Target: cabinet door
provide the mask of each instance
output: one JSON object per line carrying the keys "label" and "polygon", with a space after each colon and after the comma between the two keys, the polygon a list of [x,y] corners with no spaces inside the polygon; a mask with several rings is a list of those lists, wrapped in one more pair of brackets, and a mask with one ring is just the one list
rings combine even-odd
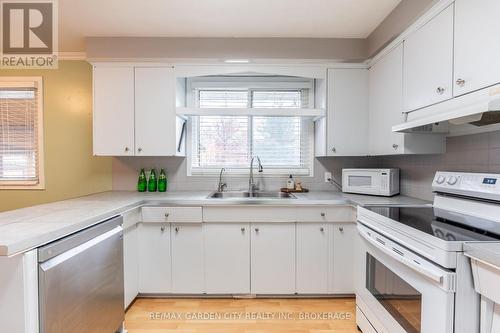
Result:
{"label": "cabinet door", "polygon": [[137,225],[134,225],[123,231],[123,245],[124,249],[123,253],[124,257],[124,299],[125,303],[124,305],[125,309],[129,306],[136,297],[139,290],[139,246]]}
{"label": "cabinet door", "polygon": [[204,282],[203,237],[202,224],[195,223],[189,224],[178,223],[171,226],[172,230],[172,292],[182,294],[193,294],[204,293]]}
{"label": "cabinet door", "polygon": [[108,67],[94,66],[93,73],[93,149],[95,155],[112,156],[127,156],[134,155],[134,71],[133,67]]}
{"label": "cabinet door", "polygon": [[371,67],[369,71],[369,149],[371,155],[379,155],[402,154],[404,151],[404,134],[392,132],[392,126],[403,122],[402,107],[402,81],[403,59],[403,46],[400,44]]}
{"label": "cabinet door", "polygon": [[171,262],[170,239],[170,224],[146,223],[139,224],[139,293],[167,293],[171,292]]}
{"label": "cabinet door", "polygon": [[326,294],[328,291],[328,224],[324,223],[297,223],[297,240],[296,253],[297,257],[296,282],[296,291],[300,294]]}
{"label": "cabinet door", "polygon": [[358,69],[338,68],[328,70],[328,80],[327,135],[327,156],[356,156],[368,154],[368,71],[365,69]]}
{"label": "cabinet door", "polygon": [[252,223],[251,246],[251,292],[255,294],[295,294],[295,223]]}
{"label": "cabinet door", "polygon": [[211,294],[246,294],[250,292],[250,232],[248,223],[239,224],[227,223],[212,223],[203,225],[204,241],[205,269],[205,281],[206,293]]}
{"label": "cabinet door", "polygon": [[351,294],[355,292],[354,260],[355,258],[357,232],[356,223],[336,223],[331,225],[331,237],[332,235],[331,250],[332,258],[330,268],[331,266],[331,271],[329,275],[331,277],[329,282],[330,286],[330,292],[338,294]]}
{"label": "cabinet door", "polygon": [[141,156],[171,156],[176,155],[177,150],[176,133],[175,80],[173,67],[159,67],[157,68],[135,68],[135,131],[136,155]]}
{"label": "cabinet door", "polygon": [[417,31],[410,35],[404,42],[404,57],[403,90],[404,110],[408,112],[452,98],[453,62],[453,3]]}
{"label": "cabinet door", "polygon": [[454,95],[457,96],[492,85],[500,82],[500,45],[499,40],[500,22],[499,18],[500,8],[500,1],[496,0],[455,0],[455,41],[454,64]]}

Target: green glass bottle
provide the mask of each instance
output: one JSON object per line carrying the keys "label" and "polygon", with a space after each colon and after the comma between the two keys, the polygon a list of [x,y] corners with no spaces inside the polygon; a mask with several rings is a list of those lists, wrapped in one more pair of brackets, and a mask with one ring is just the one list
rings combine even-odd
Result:
{"label": "green glass bottle", "polygon": [[160,171],[160,173],[158,179],[158,191],[161,192],[166,192],[167,188],[167,177],[164,169],[162,168]]}
{"label": "green glass bottle", "polygon": [[151,192],[156,192],[157,190],[157,183],[156,170],[153,168],[150,173],[148,181],[148,191]]}
{"label": "green glass bottle", "polygon": [[140,192],[145,192],[147,188],[147,182],[146,175],[143,167],[140,171],[139,177],[138,179],[137,190]]}

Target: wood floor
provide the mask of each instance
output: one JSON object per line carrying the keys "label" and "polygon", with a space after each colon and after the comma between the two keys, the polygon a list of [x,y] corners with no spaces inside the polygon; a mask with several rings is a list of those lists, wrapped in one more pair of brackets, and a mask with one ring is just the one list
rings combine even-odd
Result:
{"label": "wood floor", "polygon": [[325,299],[146,299],[137,299],[126,313],[125,328],[131,333],[196,333],[200,332],[209,333],[333,333],[358,333],[355,322],[355,298]]}

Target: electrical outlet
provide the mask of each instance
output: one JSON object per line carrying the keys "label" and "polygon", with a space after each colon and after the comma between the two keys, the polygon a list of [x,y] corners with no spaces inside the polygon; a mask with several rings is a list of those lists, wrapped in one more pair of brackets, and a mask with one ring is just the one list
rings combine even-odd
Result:
{"label": "electrical outlet", "polygon": [[330,172],[325,172],[324,175],[324,181],[326,182],[330,182],[330,179],[332,179],[332,173]]}

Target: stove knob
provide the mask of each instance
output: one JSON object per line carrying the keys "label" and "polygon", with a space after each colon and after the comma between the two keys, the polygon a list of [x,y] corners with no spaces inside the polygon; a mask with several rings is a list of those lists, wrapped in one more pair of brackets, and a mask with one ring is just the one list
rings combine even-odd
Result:
{"label": "stove knob", "polygon": [[450,176],[448,179],[447,183],[450,185],[452,185],[456,184],[458,179],[456,179],[458,178],[454,176]]}
{"label": "stove knob", "polygon": [[437,180],[436,178],[436,183],[440,184],[444,183],[445,179],[445,177],[443,176],[438,176]]}

